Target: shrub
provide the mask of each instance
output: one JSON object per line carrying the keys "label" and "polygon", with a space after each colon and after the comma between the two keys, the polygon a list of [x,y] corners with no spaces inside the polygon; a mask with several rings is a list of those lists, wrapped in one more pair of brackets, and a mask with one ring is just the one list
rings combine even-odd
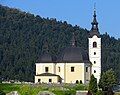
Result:
{"label": "shrub", "polygon": [[53,90],[52,92],[57,95],[76,95],[76,91],[72,89],[68,90]]}
{"label": "shrub", "polygon": [[73,89],[78,90],[87,90],[88,89],[87,86],[80,84],[78,84],[74,86]]}
{"label": "shrub", "polygon": [[97,95],[104,95],[102,91],[100,90],[98,90],[96,94]]}
{"label": "shrub", "polygon": [[25,95],[29,95],[29,91],[28,93],[26,90]]}
{"label": "shrub", "polygon": [[0,95],[6,95],[5,92],[4,93],[1,89],[0,91]]}

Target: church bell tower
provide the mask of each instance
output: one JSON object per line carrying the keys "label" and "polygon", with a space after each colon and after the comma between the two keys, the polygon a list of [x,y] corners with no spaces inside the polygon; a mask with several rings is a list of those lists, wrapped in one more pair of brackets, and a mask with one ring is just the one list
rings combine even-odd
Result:
{"label": "church bell tower", "polygon": [[100,78],[101,72],[101,40],[99,31],[98,27],[98,23],[96,17],[96,11],[94,8],[94,11],[93,20],[91,24],[92,24],[92,27],[89,34],[89,39],[88,37],[89,41],[89,57],[92,64],[92,73],[95,77],[96,79],[97,77],[97,83],[98,83]]}

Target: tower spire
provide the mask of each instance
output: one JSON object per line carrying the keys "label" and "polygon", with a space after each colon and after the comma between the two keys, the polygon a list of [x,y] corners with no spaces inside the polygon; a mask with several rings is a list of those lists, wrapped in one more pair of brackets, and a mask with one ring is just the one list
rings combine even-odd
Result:
{"label": "tower spire", "polygon": [[94,11],[96,11],[96,3],[94,3]]}
{"label": "tower spire", "polygon": [[94,3],[94,13],[93,18],[94,16],[93,22],[95,20],[97,23],[96,14],[96,3]]}
{"label": "tower spire", "polygon": [[76,41],[74,31],[72,34],[71,45],[72,47],[76,47]]}
{"label": "tower spire", "polygon": [[96,3],[94,3],[94,11],[93,18],[93,22],[91,23],[92,25],[92,29],[90,30],[97,30],[98,32],[98,23],[96,17]]}
{"label": "tower spire", "polygon": [[43,49],[43,53],[49,53],[48,43],[47,39],[44,40]]}
{"label": "tower spire", "polygon": [[99,37],[100,33],[99,35],[98,23],[97,20],[96,16],[97,18],[96,13],[96,3],[94,3],[94,8],[93,21],[91,22],[92,26],[90,33],[91,38],[94,34],[95,35]]}

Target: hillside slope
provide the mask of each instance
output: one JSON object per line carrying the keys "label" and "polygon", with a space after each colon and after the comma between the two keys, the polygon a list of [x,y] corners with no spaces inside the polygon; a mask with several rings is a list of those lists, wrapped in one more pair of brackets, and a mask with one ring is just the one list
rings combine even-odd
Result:
{"label": "hillside slope", "polygon": [[[44,44],[47,39],[48,43],[49,53],[53,56],[59,55],[60,49],[70,45],[69,44],[72,34],[72,32],[75,32],[77,41],[77,45],[87,50],[88,50],[87,45],[88,42],[87,37],[89,31],[86,30],[77,26],[73,26],[65,21],[64,22],[60,21],[55,20],[57,19],[41,18],[39,15],[35,16],[32,14],[24,12],[21,12],[20,10],[8,8],[1,5],[0,6],[0,76],[4,78],[5,79],[15,79],[23,81],[32,81],[34,80],[35,68],[35,63],[36,61],[42,53],[46,51],[46,48]],[[108,69],[113,68],[115,71],[118,77],[120,78],[120,50],[120,39],[118,39],[118,40],[113,37],[111,37],[107,34],[103,34],[102,36],[101,34],[102,40],[102,71],[104,71]]]}

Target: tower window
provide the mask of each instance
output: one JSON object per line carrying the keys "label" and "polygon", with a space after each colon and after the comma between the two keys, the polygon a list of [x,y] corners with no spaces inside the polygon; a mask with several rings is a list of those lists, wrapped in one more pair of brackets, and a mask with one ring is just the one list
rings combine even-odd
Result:
{"label": "tower window", "polygon": [[60,72],[60,67],[58,67],[58,71]]}
{"label": "tower window", "polygon": [[45,67],[45,72],[48,72],[49,70],[49,68],[47,67]]}
{"label": "tower window", "polygon": [[94,55],[96,55],[96,52],[94,52]]}
{"label": "tower window", "polygon": [[96,70],[94,70],[94,73],[96,73]]}
{"label": "tower window", "polygon": [[86,67],[86,72],[88,72],[88,67]]}
{"label": "tower window", "polygon": [[52,79],[49,79],[49,82],[52,82]]}
{"label": "tower window", "polygon": [[95,42],[93,42],[93,48],[97,47],[97,43]]}
{"label": "tower window", "polygon": [[94,61],[94,64],[96,64],[96,61]]}
{"label": "tower window", "polygon": [[74,72],[74,67],[71,67],[71,72]]}

